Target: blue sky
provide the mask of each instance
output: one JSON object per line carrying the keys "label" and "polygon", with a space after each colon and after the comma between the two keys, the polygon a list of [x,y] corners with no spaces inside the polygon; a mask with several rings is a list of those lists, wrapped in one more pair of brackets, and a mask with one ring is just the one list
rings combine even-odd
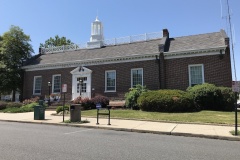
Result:
{"label": "blue sky", "polygon": [[[57,35],[66,37],[75,43],[83,43],[89,41],[90,37],[90,28],[91,22],[95,20],[97,13],[104,26],[104,33],[105,39],[108,39],[153,32],[160,32],[163,28],[167,28],[170,33],[170,37],[175,37],[198,34],[220,31],[222,29],[228,30],[226,23],[226,0],[222,0],[223,9],[222,12],[223,18],[221,18],[221,9],[220,0],[0,0],[0,35],[9,30],[10,25],[16,25],[23,29],[24,33],[31,36],[31,43],[36,55],[40,44],[49,38]],[[235,33],[234,47],[238,81],[240,78],[240,23],[239,19],[240,15],[240,0],[229,0],[231,12],[232,23],[234,27]]]}

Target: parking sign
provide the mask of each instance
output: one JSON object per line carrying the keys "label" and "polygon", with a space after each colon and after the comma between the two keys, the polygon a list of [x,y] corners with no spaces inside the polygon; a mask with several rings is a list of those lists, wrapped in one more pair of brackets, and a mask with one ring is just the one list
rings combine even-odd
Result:
{"label": "parking sign", "polygon": [[67,92],[67,84],[62,84],[62,91],[63,93]]}

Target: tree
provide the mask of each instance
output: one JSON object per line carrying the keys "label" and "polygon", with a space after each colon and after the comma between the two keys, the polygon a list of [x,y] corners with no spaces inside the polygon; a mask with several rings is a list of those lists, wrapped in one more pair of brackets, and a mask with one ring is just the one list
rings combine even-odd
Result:
{"label": "tree", "polygon": [[66,39],[66,37],[62,37],[60,38],[57,34],[54,38],[50,37],[50,38],[46,40],[44,44],[40,43],[40,48],[44,47],[45,48],[60,46],[64,45],[68,45],[73,44],[70,39]]}
{"label": "tree", "polygon": [[9,31],[4,33],[1,39],[0,44],[0,63],[1,67],[0,78],[0,84],[1,90],[7,92],[11,92],[11,90],[13,94],[12,97],[12,101],[15,101],[15,93],[18,89],[22,94],[23,78],[23,71],[21,68],[23,60],[25,60],[31,57],[33,52],[32,46],[29,42],[31,41],[30,36],[24,34],[23,30],[17,26],[12,25]]}

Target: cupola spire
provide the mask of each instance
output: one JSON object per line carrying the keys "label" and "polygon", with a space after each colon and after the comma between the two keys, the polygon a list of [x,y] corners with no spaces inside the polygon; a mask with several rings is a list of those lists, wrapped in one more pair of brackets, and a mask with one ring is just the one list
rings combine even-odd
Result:
{"label": "cupola spire", "polygon": [[98,48],[102,47],[103,42],[104,38],[103,33],[103,27],[102,23],[98,18],[98,16],[96,16],[96,18],[94,22],[92,22],[91,27],[91,33],[90,42],[88,42],[88,48]]}

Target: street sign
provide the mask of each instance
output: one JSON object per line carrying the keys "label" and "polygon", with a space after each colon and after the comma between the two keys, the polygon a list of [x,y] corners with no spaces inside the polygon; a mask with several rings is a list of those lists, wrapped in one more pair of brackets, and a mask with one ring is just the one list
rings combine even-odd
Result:
{"label": "street sign", "polygon": [[62,92],[65,93],[67,92],[67,84],[62,84]]}
{"label": "street sign", "polygon": [[233,81],[232,84],[232,91],[234,92],[238,92],[239,94],[240,90],[240,82],[236,81]]}

